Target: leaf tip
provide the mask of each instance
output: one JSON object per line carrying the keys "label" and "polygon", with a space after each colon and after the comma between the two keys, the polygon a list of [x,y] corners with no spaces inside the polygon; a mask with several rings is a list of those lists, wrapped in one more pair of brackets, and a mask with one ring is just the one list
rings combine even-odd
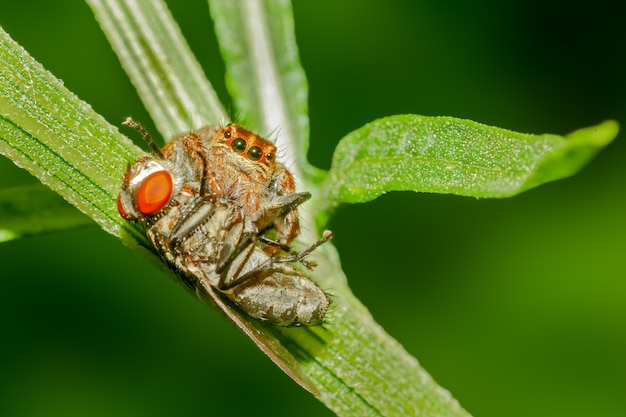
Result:
{"label": "leaf tip", "polygon": [[594,126],[579,129],[567,135],[566,138],[570,141],[583,141],[597,147],[604,147],[616,138],[619,131],[619,123],[615,120],[607,120]]}

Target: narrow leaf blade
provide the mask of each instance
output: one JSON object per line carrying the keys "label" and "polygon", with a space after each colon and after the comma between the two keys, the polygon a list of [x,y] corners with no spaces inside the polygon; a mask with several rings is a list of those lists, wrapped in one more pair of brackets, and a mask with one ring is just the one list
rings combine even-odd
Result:
{"label": "narrow leaf blade", "polygon": [[0,154],[7,156],[94,220],[107,231],[120,237],[123,230],[141,239],[135,230],[122,220],[117,212],[115,202],[122,174],[127,163],[141,155],[141,150],[124,137],[89,106],[66,89],[61,82],[45,70],[0,28]]}
{"label": "narrow leaf blade", "polygon": [[214,91],[172,17],[164,2],[160,1],[139,2],[124,0],[87,0],[124,68],[138,91],[139,95],[161,133],[166,140],[174,135],[209,124],[220,124],[227,120],[226,114]]}
{"label": "narrow leaf blade", "polygon": [[[227,71],[227,85],[235,104],[236,112],[247,126],[259,132],[273,132],[284,164],[296,170],[307,168],[306,153],[308,146],[309,125],[307,101],[308,89],[305,74],[300,64],[296,42],[291,4],[288,0],[211,0],[209,4]],[[295,172],[296,176],[300,177],[300,172]]]}
{"label": "narrow leaf blade", "polygon": [[372,122],[346,136],[337,147],[329,174],[325,182],[320,200],[329,208],[345,202],[352,203],[369,201],[389,191],[404,190],[453,194],[476,197],[509,197],[546,182],[572,175],[579,170],[602,148],[616,137],[619,128],[615,121],[608,121],[593,127],[579,130],[565,137],[550,134],[530,135],[484,125],[471,121],[446,117],[431,117],[412,115],[398,115]]}
{"label": "narrow leaf blade", "polygon": [[[115,208],[115,199],[126,163],[137,158],[141,152],[83,103],[70,93],[55,79],[4,34],[0,32],[0,134],[0,150],[93,218],[108,231],[123,238],[128,243],[146,240],[119,216]],[[375,323],[362,305],[349,293],[334,250],[326,245],[311,257],[319,260],[319,266],[313,273],[318,281],[326,283],[335,300],[326,325],[315,329],[269,329],[299,362],[321,391],[321,400],[342,416],[379,415],[419,415],[468,416],[448,394],[436,385],[414,359]],[[389,397],[387,387],[393,387],[399,398]],[[126,230],[135,234],[124,237]],[[388,384],[381,390],[381,381]]]}

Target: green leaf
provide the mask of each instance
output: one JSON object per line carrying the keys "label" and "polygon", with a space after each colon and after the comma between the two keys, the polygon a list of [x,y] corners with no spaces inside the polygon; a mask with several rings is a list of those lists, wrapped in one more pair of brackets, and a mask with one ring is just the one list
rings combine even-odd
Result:
{"label": "green leaf", "polygon": [[87,226],[93,224],[92,220],[77,210],[51,189],[39,184],[17,187],[0,190],[0,242],[30,236]]}
{"label": "green leaf", "polygon": [[305,74],[300,64],[296,42],[291,4],[289,0],[211,0],[209,4],[227,71],[227,86],[234,101],[236,112],[247,126],[256,131],[271,134],[281,152],[281,160],[287,166],[296,170],[295,175],[302,179],[300,171],[304,170],[313,175],[314,169],[308,165],[306,158],[308,148],[309,124],[307,101],[308,89]]}
{"label": "green leaf", "polygon": [[341,140],[335,152],[331,168],[323,186],[321,199],[327,210],[344,202],[351,203],[370,201],[389,191],[402,190],[443,193],[477,197],[509,197],[546,182],[569,176],[577,172],[603,147],[617,136],[618,124],[614,121],[608,121],[594,127],[582,129],[564,137],[550,134],[538,135],[523,134],[470,121],[448,117],[431,117],[412,115],[400,115],[377,120],[351,133]]}
{"label": "green leaf", "polygon": [[167,140],[172,136],[188,130],[192,127],[198,128],[204,125],[225,123],[227,117],[212,87],[183,37],[180,30],[164,3],[159,1],[119,1],[87,0],[135,87],[163,137]]}
{"label": "green leaf", "polygon": [[[278,340],[297,360],[319,390],[321,400],[339,415],[350,416],[375,415],[403,415],[407,412],[448,416],[467,416],[467,414],[449,394],[438,386],[419,365],[415,359],[377,325],[364,307],[353,296],[345,283],[345,278],[339,266],[337,254],[332,246],[324,245],[313,256],[321,265],[312,273],[317,280],[334,295],[333,307],[328,315],[328,323],[323,328],[309,329],[286,329],[252,323],[261,332],[267,332]],[[272,11],[272,19],[267,20],[268,12],[257,7],[255,11],[262,12],[256,21],[273,24],[281,16],[291,22],[290,8]],[[251,56],[260,58],[249,59],[252,68],[267,65],[276,68],[275,55],[264,56],[257,51]],[[287,145],[281,146],[284,152],[295,146],[299,150],[306,143],[304,139],[290,140],[298,136],[291,135]],[[385,384],[401,395],[402,400],[391,401],[387,391],[380,389],[381,384]],[[228,26],[237,27],[237,21],[232,20],[232,16],[213,17]],[[293,43],[293,30],[280,32],[288,39],[276,44]],[[302,73],[299,67],[291,72],[280,72],[280,76],[292,79],[287,75]],[[305,226],[305,239],[310,240],[314,227]],[[291,152],[299,156],[296,162],[304,160],[304,152]],[[362,366],[363,358],[367,358],[374,366]],[[261,89],[250,93],[263,99]],[[312,224],[312,218],[303,217],[303,224]],[[274,85],[265,85],[258,88],[281,89]],[[281,78],[279,86],[291,85]],[[281,101],[280,108],[284,109],[291,108]],[[267,28],[261,28],[263,33],[275,32]],[[298,119],[308,120],[303,112]],[[305,96],[299,105],[306,106]],[[291,57],[297,59],[297,55],[294,50]],[[294,122],[289,119],[284,122],[290,125]],[[276,111],[269,107],[265,111]],[[305,86],[303,79],[299,85]],[[280,101],[285,99],[279,95]],[[266,105],[262,101],[259,106]]]}
{"label": "green leaf", "polygon": [[[320,264],[312,274],[316,281],[333,294],[334,300],[327,322],[322,328],[298,329],[272,328],[272,332],[297,359],[320,391],[320,400],[336,413],[343,416],[388,415],[415,415],[464,416],[468,415],[449,394],[439,387],[413,357],[379,327],[365,308],[352,294],[346,284],[336,252],[331,245],[324,245],[311,256]],[[304,73],[299,64],[290,3],[284,0],[210,0],[210,6],[222,52],[226,64],[228,85],[238,111],[248,126],[261,131],[272,131],[278,128],[276,141],[281,153],[281,162],[303,174],[299,180],[315,195],[314,185],[320,171],[311,168],[306,159],[308,140],[307,89]],[[310,242],[314,239],[312,212],[304,209],[301,215],[304,226],[301,239]]]}
{"label": "green leaf", "polygon": [[[144,241],[145,237],[120,218],[115,208],[115,199],[125,164],[137,158],[140,151],[73,95],[5,35],[1,33],[0,58],[0,152],[8,155],[97,221],[102,227],[131,244]],[[313,272],[314,278],[333,294],[334,302],[323,327],[304,329],[287,329],[265,326],[300,363],[319,389],[322,401],[338,414],[346,416],[390,415],[468,416],[454,399],[437,385],[416,360],[378,326],[368,312],[349,291],[333,246],[325,245],[313,254],[320,266]],[[287,143],[294,161],[304,161],[308,123],[306,116],[306,85],[294,51],[287,47],[293,43],[293,30],[284,22],[292,22],[287,2],[281,1],[260,1],[239,2],[235,11],[216,0],[211,5],[224,10],[223,14],[213,15],[220,25],[229,26],[243,36],[242,43],[223,41],[224,55],[233,54],[232,62],[226,57],[239,111],[245,112],[248,104],[250,113],[242,116],[259,122],[257,128],[272,129],[277,127],[267,121],[278,120]],[[122,41],[139,47],[148,41],[151,49],[122,59],[126,66],[140,66],[141,55],[160,56],[157,52],[179,47],[180,43],[167,38],[168,33],[179,36],[176,30],[158,32],[163,36],[138,35],[146,24],[128,22],[127,26],[102,24],[107,32],[133,32],[138,41]],[[163,86],[163,103],[142,96],[153,94],[151,87],[139,92],[153,115],[159,113],[153,107],[164,106],[166,122],[158,128],[165,134],[184,120],[185,125],[180,131],[189,130],[188,111],[171,111],[189,105],[196,111],[199,105],[178,99],[174,94],[176,89]],[[169,76],[172,71],[177,79],[185,79],[186,66],[166,68],[155,57],[142,70],[130,69],[149,79]],[[130,18],[156,26],[162,23],[142,19],[143,11],[133,10],[119,14],[122,23]],[[283,50],[287,50],[294,69],[281,62]],[[118,6],[109,6],[111,10],[124,11],[126,3],[120,1]],[[558,169],[550,168],[545,176],[560,174]],[[306,230],[313,231],[310,220],[305,217]],[[236,76],[239,66],[245,70],[240,78]],[[333,189],[332,184],[327,184],[327,197]],[[271,71],[275,79],[267,78],[265,71]],[[249,56],[235,48],[242,45]],[[337,198],[330,205],[344,200]],[[290,103],[291,95],[298,99]]]}
{"label": "green leaf", "polygon": [[[48,72],[0,29],[0,154],[7,156],[94,220],[105,230],[117,236],[130,235],[136,240],[145,239],[118,215],[115,201],[126,163],[135,160],[142,151],[110,125],[89,106],[66,89],[61,82]],[[38,209],[40,202],[32,202],[33,209]]]}

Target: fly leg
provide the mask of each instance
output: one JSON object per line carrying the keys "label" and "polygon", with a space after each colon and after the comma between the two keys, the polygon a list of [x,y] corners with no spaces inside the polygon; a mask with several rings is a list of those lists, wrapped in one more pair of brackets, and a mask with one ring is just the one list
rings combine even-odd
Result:
{"label": "fly leg", "polygon": [[215,195],[208,189],[207,183],[207,179],[210,173],[206,159],[201,153],[196,153],[202,168],[199,193],[187,204],[185,209],[178,218],[176,222],[171,229],[169,237],[170,247],[175,248],[181,240],[183,240],[209,219],[213,215],[217,203]]}
{"label": "fly leg", "polygon": [[[241,223],[224,226],[226,231],[223,241],[224,243],[216,271],[221,274],[218,289],[225,291],[238,285],[252,278],[259,272],[272,267],[274,260],[278,263],[300,262],[308,269],[313,269],[316,265],[315,263],[304,259],[317,247],[332,237],[330,232],[303,252],[299,253],[292,250],[284,243],[266,237],[252,225],[248,227]],[[266,211],[274,217],[290,212],[294,212],[295,208],[310,198],[310,193],[302,192],[279,196],[271,203]],[[291,256],[271,258],[267,252],[263,251],[254,243],[258,240],[270,245],[267,247],[275,247],[290,254]],[[262,258],[267,259],[247,272],[242,272],[249,261],[253,256],[256,250],[260,251],[254,257],[258,259],[263,254]],[[244,218],[242,223],[247,223]]]}
{"label": "fly leg", "polygon": [[[317,266],[314,261],[306,261],[305,258],[321,245],[332,238],[332,232],[328,230],[323,232],[323,236],[306,249],[301,252],[290,251],[290,256],[275,257],[273,258],[267,257],[267,259],[252,269],[240,275],[241,269],[234,274],[229,274],[234,278],[224,284],[219,290],[224,291],[232,289],[250,280],[267,271],[277,270],[276,264],[282,264],[296,262],[300,262],[310,270]],[[256,246],[252,244],[246,257],[245,262],[250,259]]]}
{"label": "fly leg", "polygon": [[186,208],[181,214],[172,228],[168,238],[170,248],[173,249],[178,246],[181,241],[191,234],[211,217],[215,210],[215,202],[205,197],[198,196],[193,198]]}
{"label": "fly leg", "polygon": [[161,151],[154,141],[151,136],[142,125],[134,120],[130,117],[125,118],[127,119],[121,123],[126,126],[130,127],[136,130],[141,134],[155,154],[160,157],[164,157]]}
{"label": "fly leg", "polygon": [[307,256],[319,246],[332,238],[332,232],[325,230],[323,236],[323,237],[315,242],[302,252],[297,252],[288,246],[264,236],[259,236],[259,241],[278,248],[283,251],[290,254],[290,256],[273,257],[272,260],[275,262],[280,263],[299,262],[309,270],[313,270],[318,264],[314,261],[308,261],[304,258]]}
{"label": "fly leg", "polygon": [[299,252],[290,249],[287,251],[291,256],[284,256],[271,258],[272,263],[286,263],[299,262],[303,264],[307,269],[311,270],[318,265],[315,261],[307,261],[305,258],[320,246],[329,240],[333,237],[331,230],[325,230],[323,233],[322,238],[319,239],[303,251]]}

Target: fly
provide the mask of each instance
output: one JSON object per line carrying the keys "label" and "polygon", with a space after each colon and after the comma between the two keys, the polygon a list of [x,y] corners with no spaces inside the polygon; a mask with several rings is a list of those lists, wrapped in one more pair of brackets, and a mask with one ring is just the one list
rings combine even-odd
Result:
{"label": "fly", "polygon": [[[139,130],[150,145],[153,154],[142,157],[128,166],[117,201],[117,209],[124,219],[137,222],[145,228],[147,238],[157,253],[201,299],[209,299],[216,305],[286,372],[309,391],[316,392],[304,376],[294,374],[293,359],[275,340],[271,340],[241,313],[263,322],[284,327],[321,325],[332,300],[319,286],[293,265],[298,262],[311,269],[315,263],[305,260],[309,253],[333,236],[328,230],[321,239],[300,253],[291,250],[288,246],[299,233],[298,206],[310,198],[310,193],[296,192],[292,175],[276,158],[275,145],[234,123],[225,127],[207,126],[197,131],[175,137],[162,149],[158,148],[144,128],[129,118],[123,123]],[[268,233],[273,230],[275,238],[269,238]],[[278,255],[285,250],[287,255]]]}

